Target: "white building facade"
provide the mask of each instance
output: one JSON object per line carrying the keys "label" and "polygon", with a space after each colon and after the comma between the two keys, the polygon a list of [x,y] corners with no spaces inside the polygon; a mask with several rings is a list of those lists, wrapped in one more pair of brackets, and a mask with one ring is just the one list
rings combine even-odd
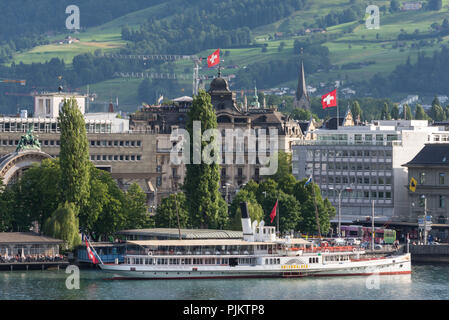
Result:
{"label": "white building facade", "polygon": [[57,118],[59,114],[60,109],[62,106],[64,99],[69,99],[73,97],[76,99],[79,108],[82,114],[86,114],[85,113],[86,96],[75,93],[66,93],[63,92],[59,93],[47,93],[39,94],[34,96],[34,117],[39,118]]}
{"label": "white building facade", "polygon": [[449,134],[438,127],[429,127],[426,120],[380,120],[365,126],[356,126],[340,127],[336,130],[319,129],[314,132],[316,139],[311,141],[303,141],[293,147],[292,168],[293,175],[298,179],[309,178],[312,174],[314,182],[318,184],[321,190],[323,197],[327,197],[338,210],[339,194],[341,198],[341,209],[342,221],[360,219],[371,216],[373,200],[376,218],[388,220],[404,220],[409,216],[408,183],[408,175],[407,168],[402,165],[408,162],[423,148],[425,143],[442,140],[441,135],[445,136]]}

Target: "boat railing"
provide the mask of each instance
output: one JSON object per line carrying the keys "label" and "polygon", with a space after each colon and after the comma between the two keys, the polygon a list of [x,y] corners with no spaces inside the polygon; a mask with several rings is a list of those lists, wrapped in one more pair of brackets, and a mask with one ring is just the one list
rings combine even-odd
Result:
{"label": "boat railing", "polygon": [[302,249],[304,254],[305,253],[326,253],[345,252],[356,252],[361,251],[361,249],[357,247],[351,246],[339,246],[331,247],[327,246],[329,247],[322,247],[306,248]]}
{"label": "boat railing", "polygon": [[[164,256],[184,256],[213,255],[217,256],[217,255],[221,256],[234,255],[254,255],[255,253],[254,251],[242,250],[228,250],[224,251],[204,250],[182,251],[170,250],[165,251],[157,250],[150,250],[145,253],[134,251],[127,251],[126,254],[131,255]],[[273,254],[277,253],[274,249]]]}

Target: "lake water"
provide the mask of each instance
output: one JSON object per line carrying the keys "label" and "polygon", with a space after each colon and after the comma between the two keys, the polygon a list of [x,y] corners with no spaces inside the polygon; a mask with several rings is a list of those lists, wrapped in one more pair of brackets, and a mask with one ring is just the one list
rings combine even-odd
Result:
{"label": "lake water", "polygon": [[118,299],[143,300],[249,300],[253,299],[262,300],[329,300],[338,299],[349,300],[353,299],[374,300],[409,299],[416,300],[449,299],[449,266],[441,265],[413,265],[411,275],[355,277],[304,278],[288,279],[260,279],[200,280],[149,280],[145,281],[131,280],[105,280],[109,275],[97,270],[80,270],[80,288],[69,290],[66,286],[66,280],[69,275],[63,270],[55,271],[0,271],[0,300],[44,299],[83,300],[101,300]]}

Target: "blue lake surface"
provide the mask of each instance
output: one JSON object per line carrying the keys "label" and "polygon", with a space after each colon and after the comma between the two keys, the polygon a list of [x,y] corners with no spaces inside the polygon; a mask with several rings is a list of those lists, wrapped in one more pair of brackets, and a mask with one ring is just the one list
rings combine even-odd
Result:
{"label": "blue lake surface", "polygon": [[110,275],[97,270],[80,270],[80,288],[69,290],[66,286],[67,277],[71,274],[66,274],[64,270],[42,271],[0,271],[0,300],[28,300],[38,299],[51,300],[55,299],[70,300],[177,300],[299,300],[388,300],[401,299],[424,300],[449,300],[449,266],[443,265],[413,265],[411,275],[378,276],[330,277],[283,279],[255,279],[201,280],[106,280]]}

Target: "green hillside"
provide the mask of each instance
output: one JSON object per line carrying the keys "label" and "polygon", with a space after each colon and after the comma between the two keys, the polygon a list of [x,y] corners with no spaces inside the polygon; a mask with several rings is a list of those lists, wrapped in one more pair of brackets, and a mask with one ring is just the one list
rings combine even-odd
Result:
{"label": "green hillside", "polygon": [[[398,64],[404,64],[409,56],[412,63],[416,62],[418,52],[429,54],[449,43],[449,35],[436,38],[431,32],[433,23],[442,23],[449,15],[449,0],[442,0],[442,10],[436,11],[422,10],[389,12],[390,1],[373,1],[369,2],[387,10],[380,13],[380,29],[366,29],[362,15],[354,21],[327,27],[325,33],[307,33],[303,35],[297,35],[307,29],[317,28],[317,22],[332,13],[350,9],[355,1],[349,0],[322,0],[306,2],[305,8],[293,12],[288,16],[270,24],[263,24],[251,30],[253,40],[250,46],[239,48],[227,48],[221,47],[223,72],[226,75],[237,73],[245,67],[255,63],[266,63],[277,60],[287,60],[299,55],[293,51],[295,41],[315,41],[328,48],[332,70],[320,70],[307,74],[307,83],[318,87],[320,82],[343,80],[348,84],[371,79],[376,73],[389,74]],[[99,26],[92,27],[72,36],[79,38],[80,42],[69,44],[51,44],[38,46],[24,52],[17,52],[13,58],[15,64],[22,62],[26,64],[44,62],[55,58],[64,59],[65,64],[71,64],[73,57],[83,53],[93,53],[101,48],[101,53],[117,52],[127,47],[128,42],[122,39],[121,32],[123,27],[127,26],[133,30],[138,30],[140,25],[150,19],[160,19],[167,22],[174,18],[173,14],[167,15],[166,10],[170,3],[179,3],[179,1],[168,1],[165,3],[156,5],[121,16]],[[108,100],[116,96],[129,108],[141,102],[137,95],[137,89],[142,79],[126,79],[116,78],[102,82],[90,84],[90,89],[96,92],[99,100]],[[193,62],[186,60],[157,65],[158,70],[180,74],[191,75],[193,71]],[[191,80],[179,81],[178,91],[171,94],[180,96],[191,93]],[[286,79],[278,78],[278,86],[295,87],[296,79]],[[204,60],[200,74],[212,77],[217,71],[208,69]],[[419,35],[418,39],[397,40],[400,34],[414,34]],[[212,48],[195,53],[201,57],[205,57],[217,48]],[[67,35],[62,33],[48,38],[51,42],[62,39]],[[152,67],[142,66],[142,72],[155,71]],[[240,69],[225,69],[231,65],[237,65]],[[172,52],[159,52],[164,55]]]}

